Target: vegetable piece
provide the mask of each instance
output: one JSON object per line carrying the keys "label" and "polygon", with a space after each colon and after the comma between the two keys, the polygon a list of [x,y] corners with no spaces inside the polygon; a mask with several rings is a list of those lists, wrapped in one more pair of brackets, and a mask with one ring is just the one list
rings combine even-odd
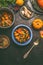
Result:
{"label": "vegetable piece", "polygon": [[41,31],[40,32],[40,37],[43,38],[43,30]]}
{"label": "vegetable piece", "polygon": [[27,10],[28,13],[31,14],[31,11],[28,10],[26,6],[23,6],[24,10]]}
{"label": "vegetable piece", "polygon": [[24,15],[25,12],[23,11],[20,12]]}
{"label": "vegetable piece", "polygon": [[16,4],[20,6],[22,6],[24,4],[24,0],[16,0]]}
{"label": "vegetable piece", "polygon": [[43,0],[37,0],[38,5],[42,8],[43,8]]}
{"label": "vegetable piece", "polygon": [[9,3],[14,4],[15,4],[15,1],[17,0],[0,0],[0,7],[8,7]]}
{"label": "vegetable piece", "polygon": [[34,28],[34,29],[38,29],[42,28],[43,24],[42,20],[40,19],[35,19],[32,24]]}

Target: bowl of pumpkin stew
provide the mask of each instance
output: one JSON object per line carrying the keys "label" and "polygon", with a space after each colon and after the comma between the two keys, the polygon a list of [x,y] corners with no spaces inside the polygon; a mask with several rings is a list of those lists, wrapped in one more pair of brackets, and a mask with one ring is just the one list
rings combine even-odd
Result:
{"label": "bowl of pumpkin stew", "polygon": [[9,9],[11,8],[6,7],[2,7],[1,9],[0,7],[0,28],[8,28],[12,26],[14,24],[15,20],[15,16],[13,10]]}
{"label": "bowl of pumpkin stew", "polygon": [[15,44],[22,46],[28,45],[31,41],[33,36],[33,34],[31,28],[26,25],[22,24],[21,24],[19,25],[18,25],[15,27],[14,28],[12,31],[12,38]]}

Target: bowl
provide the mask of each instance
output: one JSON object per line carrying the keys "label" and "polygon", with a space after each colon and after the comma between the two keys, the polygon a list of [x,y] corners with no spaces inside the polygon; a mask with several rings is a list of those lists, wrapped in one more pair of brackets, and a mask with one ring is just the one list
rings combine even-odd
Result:
{"label": "bowl", "polygon": [[[28,7],[28,5],[22,6],[20,10],[20,15],[23,19],[26,19],[26,20],[31,19],[32,17],[34,17],[34,13],[32,11],[30,7]],[[25,11],[22,9],[25,7],[31,12],[31,14],[28,13],[28,15],[30,15],[30,17],[29,18],[25,16],[26,13],[23,16],[22,11]],[[26,12],[27,12],[27,11]]]}
{"label": "bowl", "polygon": [[4,35],[0,35],[0,49],[4,49],[8,47],[9,47],[10,43],[10,40],[8,36]]}
{"label": "bowl", "polygon": [[33,11],[38,14],[43,15],[43,9],[41,9],[37,3],[37,1],[35,0],[30,0],[30,1],[32,5]]}
{"label": "bowl", "polygon": [[[15,27],[14,28],[12,31],[12,40],[13,40],[15,44],[22,46],[26,46],[27,45],[31,42],[33,35],[31,28],[26,25],[22,24],[18,25]],[[20,27],[27,29],[29,31],[30,37],[26,42],[21,43],[16,40],[14,34],[15,30],[19,29],[17,28],[22,28]]]}
{"label": "bowl", "polygon": [[[4,23],[3,26],[2,25],[0,25],[0,28],[10,28],[14,23],[15,22],[15,15],[14,15],[14,12],[11,9],[7,7],[2,7],[2,8],[0,8],[0,16],[1,18],[5,16],[2,14],[7,13],[8,15],[7,15],[9,17],[10,16],[9,20],[10,20],[10,22],[7,22],[7,23],[9,23],[7,26],[4,26]],[[0,24],[2,23],[2,20],[0,19],[1,21],[0,21]],[[7,21],[8,19],[6,19]],[[13,17],[11,18],[11,17]],[[3,15],[3,16],[2,15]],[[2,17],[1,16],[2,16]],[[5,20],[5,19],[4,19]],[[11,20],[10,19],[11,19]],[[6,23],[6,22],[5,23]]]}

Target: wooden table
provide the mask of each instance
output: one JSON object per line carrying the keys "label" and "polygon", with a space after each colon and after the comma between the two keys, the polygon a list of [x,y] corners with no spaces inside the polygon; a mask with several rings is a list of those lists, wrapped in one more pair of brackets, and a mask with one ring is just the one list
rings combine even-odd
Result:
{"label": "wooden table", "polygon": [[[35,16],[31,19],[30,20],[26,20],[20,17],[19,13],[18,11],[15,15],[15,19],[16,17],[14,25],[10,28],[8,29],[0,29],[0,34],[4,34],[8,36],[10,39],[10,46],[8,48],[4,49],[0,49],[0,65],[43,65],[43,39],[40,39],[40,42],[38,46],[34,47],[30,54],[29,55],[24,61],[23,57],[24,53],[25,53],[30,49],[33,44],[33,41],[35,41],[35,38],[39,37],[39,32],[41,30],[38,30],[38,31],[33,29],[31,23],[32,25],[32,21],[36,18],[42,18],[43,20],[43,16],[40,15],[39,17],[37,16],[38,17]],[[12,29],[16,26],[20,24],[24,24],[28,26],[32,29],[33,33],[33,38],[31,42],[29,42],[31,43],[26,46],[22,47],[15,44],[12,39],[11,35]],[[42,31],[43,29],[43,28],[41,29]]]}

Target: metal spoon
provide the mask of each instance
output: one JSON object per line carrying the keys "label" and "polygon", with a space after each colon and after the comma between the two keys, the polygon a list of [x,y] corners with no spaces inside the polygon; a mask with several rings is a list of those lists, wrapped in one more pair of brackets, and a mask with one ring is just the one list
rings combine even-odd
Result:
{"label": "metal spoon", "polygon": [[34,43],[32,47],[31,46],[30,50],[25,53],[23,57],[24,59],[27,58],[27,57],[31,51],[34,47],[35,45],[36,47],[39,43],[39,39],[37,39]]}

